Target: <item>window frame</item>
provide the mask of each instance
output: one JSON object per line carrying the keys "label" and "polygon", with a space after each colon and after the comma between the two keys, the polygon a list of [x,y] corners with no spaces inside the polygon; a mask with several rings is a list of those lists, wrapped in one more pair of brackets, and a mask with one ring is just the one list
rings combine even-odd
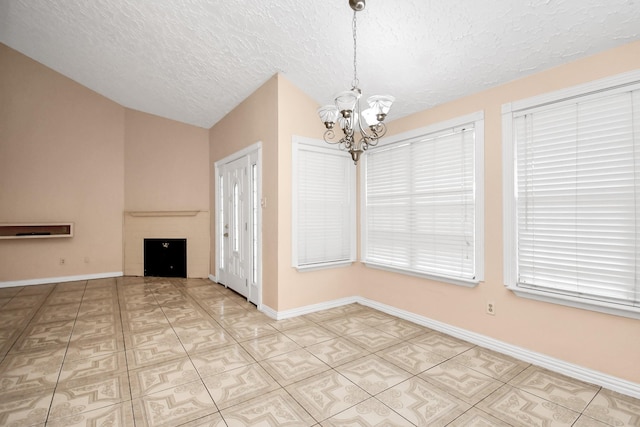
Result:
{"label": "window frame", "polygon": [[[292,211],[291,225],[292,245],[291,260],[292,266],[301,272],[332,268],[347,267],[356,261],[357,224],[356,217],[356,168],[353,164],[348,154],[335,145],[330,145],[321,140],[293,135],[292,140]],[[300,264],[299,255],[299,247],[298,206],[298,171],[299,153],[301,149],[337,155],[345,158],[345,168],[349,183],[346,187],[348,201],[349,223],[348,227],[349,231],[348,235],[349,253],[348,259],[310,264]]]}
{"label": "window frame", "polygon": [[[485,241],[484,234],[484,110],[472,113],[440,122],[424,127],[384,138],[376,147],[370,149],[361,157],[360,184],[361,258],[361,262],[368,267],[441,282],[468,287],[474,287],[484,281],[485,266],[484,245]],[[405,143],[419,138],[437,134],[447,130],[462,127],[470,124],[474,125],[474,208],[475,215],[474,220],[474,256],[475,279],[471,279],[428,273],[411,269],[400,268],[370,261],[366,259],[368,246],[367,239],[366,179],[368,156],[369,152],[373,152],[377,149]]]}
{"label": "window frame", "polygon": [[518,254],[517,250],[518,234],[516,184],[516,155],[513,121],[521,112],[537,109],[552,108],[566,102],[600,94],[622,92],[640,89],[640,70],[628,72],[532,97],[508,103],[502,104],[503,206],[503,253],[504,257],[503,270],[504,285],[516,295],[525,298],[625,317],[640,319],[640,307],[615,303],[594,296],[580,297],[550,290],[541,290],[518,286]]}

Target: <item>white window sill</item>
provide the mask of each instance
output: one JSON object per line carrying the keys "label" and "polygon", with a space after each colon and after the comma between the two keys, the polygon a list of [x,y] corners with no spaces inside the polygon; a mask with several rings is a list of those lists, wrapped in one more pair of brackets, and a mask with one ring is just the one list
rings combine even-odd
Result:
{"label": "white window sill", "polygon": [[428,274],[407,269],[400,268],[363,261],[366,267],[368,267],[411,276],[432,280],[471,288],[477,286],[482,280],[468,280],[457,278]]}
{"label": "white window sill", "polygon": [[324,269],[339,268],[347,267],[353,264],[353,261],[349,260],[347,261],[341,261],[315,264],[299,266],[294,266],[298,272],[306,272],[320,270]]}
{"label": "white window sill", "polygon": [[530,299],[593,311],[630,318],[640,319],[640,307],[629,306],[590,299],[580,298],[562,294],[519,287],[515,285],[507,285],[507,289],[513,291],[517,296]]}

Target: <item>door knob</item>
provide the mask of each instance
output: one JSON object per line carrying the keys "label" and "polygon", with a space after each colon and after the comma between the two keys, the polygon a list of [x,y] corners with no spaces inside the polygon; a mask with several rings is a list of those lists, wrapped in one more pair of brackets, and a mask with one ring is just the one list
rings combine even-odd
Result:
{"label": "door knob", "polygon": [[229,233],[224,233],[223,235],[224,237],[228,237],[229,235]]}

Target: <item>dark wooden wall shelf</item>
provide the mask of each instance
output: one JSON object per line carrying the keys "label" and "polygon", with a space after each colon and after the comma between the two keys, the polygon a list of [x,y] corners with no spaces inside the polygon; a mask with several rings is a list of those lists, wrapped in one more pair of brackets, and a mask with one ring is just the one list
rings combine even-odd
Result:
{"label": "dark wooden wall shelf", "polygon": [[73,237],[73,223],[16,223],[12,224],[0,224],[0,239],[23,239],[46,238],[64,238]]}

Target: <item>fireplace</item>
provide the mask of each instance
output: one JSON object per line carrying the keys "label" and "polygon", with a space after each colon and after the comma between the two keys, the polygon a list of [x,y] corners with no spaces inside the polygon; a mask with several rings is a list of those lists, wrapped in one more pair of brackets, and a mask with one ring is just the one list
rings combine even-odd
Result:
{"label": "fireplace", "polygon": [[188,246],[186,253],[186,278],[206,278],[209,274],[210,253],[209,244],[210,217],[208,211],[129,211],[124,213],[124,274],[130,276],[139,276],[150,275],[145,272],[144,239],[170,240],[175,239],[188,241]]}
{"label": "fireplace", "polygon": [[167,277],[187,277],[187,239],[176,239],[144,238],[144,276]]}

